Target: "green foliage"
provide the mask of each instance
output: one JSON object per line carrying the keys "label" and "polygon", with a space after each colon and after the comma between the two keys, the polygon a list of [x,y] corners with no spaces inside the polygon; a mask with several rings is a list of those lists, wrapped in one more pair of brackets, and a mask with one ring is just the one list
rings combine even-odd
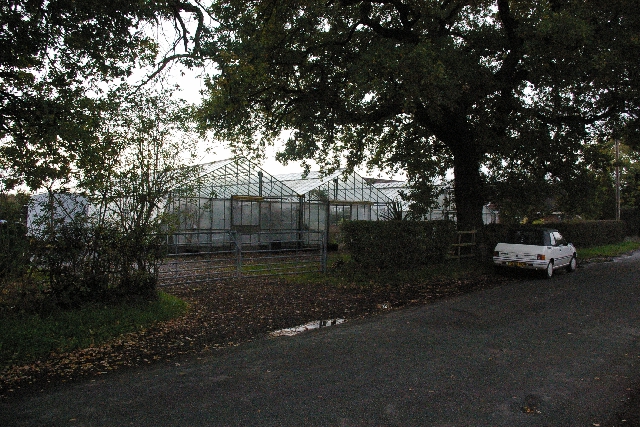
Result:
{"label": "green foliage", "polygon": [[489,195],[483,170],[498,174],[497,181],[507,183],[508,171],[518,171],[524,184],[531,177],[537,178],[531,183],[566,181],[595,166],[586,146],[599,133],[608,134],[631,123],[639,110],[636,57],[640,36],[640,11],[629,2],[586,2],[574,0],[559,2],[478,1],[474,2],[359,1],[321,2],[302,0],[286,2],[232,0],[214,2],[210,10],[216,21],[203,45],[203,55],[219,64],[220,74],[212,75],[207,82],[206,97],[199,112],[201,124],[240,149],[257,150],[280,137],[283,130],[292,131],[280,158],[287,160],[312,159],[332,169],[345,157],[350,168],[365,162],[374,166],[405,169],[411,182],[429,182],[453,167],[458,222],[468,229],[481,225],[481,210]]}
{"label": "green foliage", "polygon": [[28,262],[29,244],[26,234],[25,217],[25,209],[28,199],[28,195],[20,193],[16,194],[0,194],[0,221],[5,221],[0,224],[0,289],[3,282],[22,275],[26,270]]}
{"label": "green foliage", "polygon": [[76,218],[73,222],[55,225],[55,229],[42,234],[43,238],[32,238],[31,263],[43,280],[42,292],[45,299],[39,307],[33,307],[37,312],[52,305],[64,308],[77,308],[88,302],[110,302],[134,298],[148,299],[155,296],[157,267],[162,257],[161,244],[151,235],[139,236],[137,230],[127,233],[118,227],[106,225],[92,225],[83,218]]}
{"label": "green foliage", "polygon": [[394,200],[385,204],[386,209],[380,216],[383,220],[392,221],[390,220],[400,221],[405,218],[405,214],[402,207],[402,202],[398,200]]}
{"label": "green foliage", "polygon": [[[84,190],[83,195],[51,191],[34,201],[31,207],[35,218],[31,226],[32,244],[29,250],[30,267],[22,276],[13,278],[24,291],[21,305],[27,309],[38,311],[48,311],[51,306],[72,308],[94,301],[108,302],[119,299],[152,297],[155,293],[158,266],[163,255],[162,243],[157,236],[170,230],[175,218],[164,210],[171,191],[179,186],[188,192],[187,184],[200,173],[199,167],[185,167],[195,150],[195,140],[189,133],[182,106],[176,104],[167,92],[153,93],[141,89],[125,93],[129,96],[120,103],[121,111],[101,133],[99,141],[110,148],[110,156],[99,156],[79,163],[75,174],[78,189]],[[180,140],[173,136],[182,131]]]}
{"label": "green foliage", "polygon": [[627,236],[640,236],[640,208],[636,207],[632,208],[628,207],[623,207],[621,210],[621,220],[625,222],[627,226],[626,233]]}
{"label": "green foliage", "polygon": [[114,149],[110,156],[96,156],[89,161],[81,164],[77,175],[78,187],[83,189],[97,212],[92,221],[99,224],[108,222],[120,228],[126,233],[144,235],[166,231],[175,218],[165,213],[165,205],[172,191],[179,187],[184,195],[190,195],[197,184],[196,180],[202,169],[196,166],[189,166],[195,158],[198,144],[202,144],[202,139],[197,140],[189,115],[189,110],[182,105],[183,101],[172,98],[171,90],[165,89],[155,91],[126,88],[120,95],[121,100],[118,112],[100,132],[100,142]]}
{"label": "green foliage", "polygon": [[611,158],[603,152],[602,158],[588,162],[588,167],[577,166],[572,170],[568,168],[556,175],[547,174],[546,168],[532,165],[532,169],[516,168],[510,170],[504,169],[495,170],[490,178],[491,198],[499,208],[501,222],[518,223],[525,219],[532,222],[546,217],[554,212],[561,212],[564,218],[578,218],[593,220],[615,218],[615,192],[613,178],[611,174]]}
{"label": "green foliage", "polygon": [[156,300],[149,302],[129,303],[107,306],[90,305],[79,310],[55,311],[45,316],[9,310],[0,310],[0,368],[12,365],[20,365],[45,358],[52,352],[60,353],[101,344],[126,333],[140,331],[158,322],[165,321],[182,315],[187,309],[186,303],[170,295],[161,292]]}
{"label": "green foliage", "polygon": [[0,20],[3,30],[0,40],[0,51],[5,53],[0,60],[0,68],[3,78],[0,82],[0,115],[2,143],[0,147],[1,167],[11,172],[2,177],[8,188],[24,182],[34,190],[53,180],[65,179],[79,153],[94,141],[92,130],[98,122],[104,106],[103,102],[86,94],[95,83],[103,79],[123,77],[130,73],[134,61],[142,53],[143,45],[149,41],[141,32],[132,32],[137,20],[146,18],[138,5],[121,1],[109,4],[93,0],[78,2],[59,0],[40,2],[18,0],[4,3],[0,8]]}
{"label": "green foliage", "polygon": [[[621,207],[629,209],[640,208],[640,151],[637,150],[640,148],[640,140],[635,142],[635,148],[628,145],[630,141],[624,140],[619,145],[618,165],[620,168],[621,197]],[[610,143],[608,148],[612,153],[615,151],[614,144]],[[613,161],[611,166],[612,172],[615,165]]]}
{"label": "green foliage", "polygon": [[366,268],[385,269],[437,264],[444,260],[455,237],[456,228],[454,223],[447,221],[422,222],[414,221],[346,221],[342,226],[341,230],[346,249],[350,252],[352,260],[356,263]]}
{"label": "green foliage", "polygon": [[570,221],[551,225],[551,227],[558,229],[563,236],[577,247],[599,246],[603,245],[619,243],[623,241],[626,235],[626,223],[623,221],[606,220],[602,221]]}
{"label": "green foliage", "polygon": [[[86,0],[81,1],[63,0],[34,1],[30,0],[11,0],[0,3],[0,76],[0,181],[9,188],[25,183],[32,191],[49,186],[54,182],[66,182],[78,163],[100,156],[109,156],[108,147],[98,143],[97,131],[115,108],[104,87],[112,89],[131,76],[134,70],[141,66],[155,66],[159,43],[151,37],[148,25],[158,25],[163,19],[172,18],[177,30],[175,42],[196,43],[195,36],[189,36],[181,25],[185,11],[202,19],[202,12],[187,0],[114,1]],[[100,154],[99,147],[106,150]]]}

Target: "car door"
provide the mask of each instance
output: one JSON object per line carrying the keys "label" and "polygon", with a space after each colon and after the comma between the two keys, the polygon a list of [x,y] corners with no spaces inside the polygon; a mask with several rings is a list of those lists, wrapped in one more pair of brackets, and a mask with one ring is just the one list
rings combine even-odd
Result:
{"label": "car door", "polygon": [[572,254],[564,239],[559,232],[555,231],[551,233],[551,239],[554,253],[553,257],[555,261],[555,266],[562,266],[567,265],[570,261]]}

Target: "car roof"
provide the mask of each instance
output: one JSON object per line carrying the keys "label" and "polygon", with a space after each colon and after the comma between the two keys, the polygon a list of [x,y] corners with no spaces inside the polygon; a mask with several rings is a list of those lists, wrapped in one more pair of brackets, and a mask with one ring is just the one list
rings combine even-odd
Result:
{"label": "car roof", "polygon": [[520,227],[522,228],[517,228],[513,230],[516,231],[543,231],[554,232],[558,232],[558,230],[554,228],[544,227]]}

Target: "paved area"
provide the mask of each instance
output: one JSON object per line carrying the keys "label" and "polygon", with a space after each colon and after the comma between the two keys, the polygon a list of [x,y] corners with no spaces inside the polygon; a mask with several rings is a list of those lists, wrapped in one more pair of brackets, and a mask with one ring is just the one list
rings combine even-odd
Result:
{"label": "paved area", "polygon": [[551,280],[529,280],[446,300],[430,305],[396,311],[378,317],[348,322],[290,337],[267,338],[217,353],[210,357],[113,374],[97,380],[64,386],[0,403],[0,426],[427,426],[609,426],[640,380],[640,259],[633,257],[618,262],[589,265],[573,274],[559,274]]}

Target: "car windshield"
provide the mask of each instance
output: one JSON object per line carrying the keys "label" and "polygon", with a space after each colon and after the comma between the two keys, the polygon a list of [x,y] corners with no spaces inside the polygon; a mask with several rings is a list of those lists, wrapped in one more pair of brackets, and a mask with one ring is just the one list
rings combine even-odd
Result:
{"label": "car windshield", "polygon": [[540,230],[516,230],[511,234],[507,243],[516,244],[530,245],[543,246],[545,245],[544,232]]}

